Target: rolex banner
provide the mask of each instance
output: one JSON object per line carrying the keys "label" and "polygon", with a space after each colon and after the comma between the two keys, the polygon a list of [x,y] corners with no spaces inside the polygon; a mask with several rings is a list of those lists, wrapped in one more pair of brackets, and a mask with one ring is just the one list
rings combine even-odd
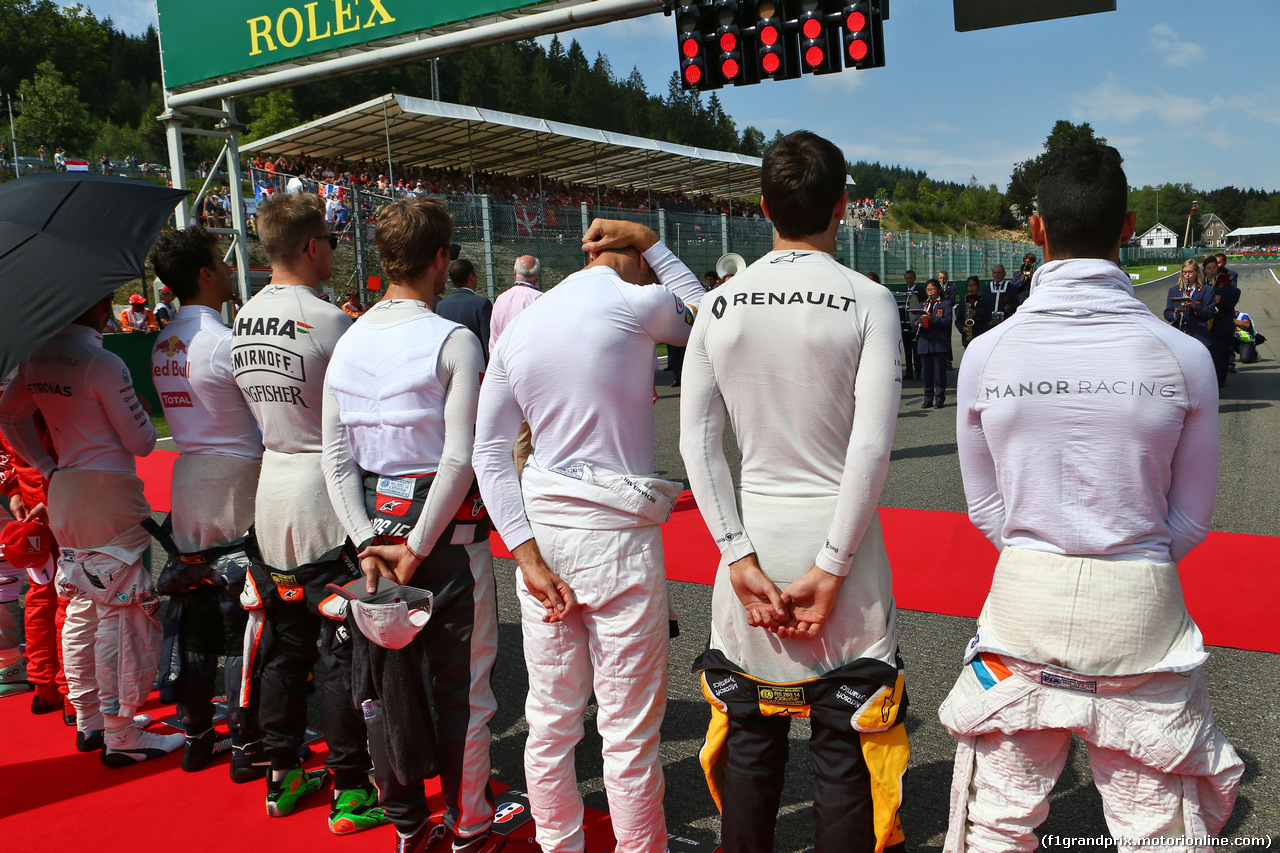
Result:
{"label": "rolex banner", "polygon": [[273,65],[354,46],[535,5],[546,0],[311,0],[220,0],[216,3],[194,3],[189,0],[157,0],[162,62],[165,86],[172,90],[261,67]]}

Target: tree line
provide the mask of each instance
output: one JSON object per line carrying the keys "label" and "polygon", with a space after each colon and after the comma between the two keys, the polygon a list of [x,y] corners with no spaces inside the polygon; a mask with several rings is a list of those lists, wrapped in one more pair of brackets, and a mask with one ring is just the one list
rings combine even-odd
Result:
{"label": "tree line", "polygon": [[[110,19],[99,20],[80,6],[62,7],[52,0],[0,0],[0,91],[15,95],[15,128],[19,153],[31,156],[40,145],[61,145],[73,154],[161,162],[166,159],[164,132],[154,117],[163,110],[158,35],[153,27],[139,36],[121,33]],[[757,127],[739,128],[715,95],[683,90],[674,69],[663,92],[651,92],[637,68],[621,77],[602,53],[590,60],[575,38],[566,47],[557,35],[546,48],[530,40],[495,45],[441,57],[436,66],[440,100],[543,118],[698,147],[761,156],[769,141]],[[1039,165],[1051,151],[1086,142],[1106,143],[1088,124],[1059,120],[1049,132],[1041,155],[1013,166],[1007,188],[931,180],[925,171],[862,161],[846,163],[858,197],[890,198],[901,227],[943,231],[973,223],[1020,229],[1033,211]],[[248,123],[245,139],[261,138],[390,92],[431,97],[432,63],[418,61],[241,99],[241,118]],[[1197,214],[1216,213],[1230,228],[1280,223],[1280,192],[1230,187],[1199,191],[1189,184],[1169,183],[1159,187],[1159,219],[1180,234],[1192,201],[1199,201]],[[1156,223],[1156,187],[1132,188],[1131,199],[1141,233]],[[197,160],[217,155],[216,139],[187,139],[188,155]]]}

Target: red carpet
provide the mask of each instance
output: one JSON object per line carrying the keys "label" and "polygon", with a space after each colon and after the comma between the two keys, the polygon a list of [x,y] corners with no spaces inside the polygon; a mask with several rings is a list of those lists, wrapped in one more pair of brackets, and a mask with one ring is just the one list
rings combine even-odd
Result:
{"label": "red carpet", "polygon": [[[0,760],[0,849],[14,853],[65,853],[69,850],[91,850],[100,853],[133,853],[138,850],[169,849],[190,853],[224,853],[253,848],[266,851],[333,850],[345,853],[382,853],[395,847],[394,832],[389,826],[337,839],[327,828],[328,789],[313,796],[285,819],[269,819],[264,812],[265,784],[260,781],[237,785],[230,781],[227,770],[229,759],[225,753],[201,773],[187,774],[180,769],[180,753],[129,768],[111,770],[101,765],[97,753],[83,754],[74,751],[74,730],[63,725],[59,714],[32,716],[29,712],[30,694],[0,699],[0,730],[7,734]],[[504,853],[537,853],[526,799],[497,781],[493,786],[503,822],[494,826],[509,833]],[[603,853],[614,846],[608,814],[588,808],[585,824],[588,853]],[[172,706],[159,706],[154,700],[144,709],[157,720],[172,714]],[[321,741],[307,767],[320,767],[328,750]],[[432,808],[444,809],[437,787],[427,783]],[[168,733],[171,729],[154,723],[151,730]],[[705,848],[683,847],[688,853]]]}
{"label": "red carpet", "polygon": [[[1180,572],[1189,611],[1209,644],[1280,653],[1280,632],[1275,631],[1275,614],[1280,611],[1280,537],[1214,532],[1181,563]],[[895,597],[899,608],[976,618],[989,588],[998,553],[961,513],[883,507],[879,512],[894,576]],[[672,580],[712,584],[720,555],[701,518],[691,493],[684,493],[663,531],[668,577]],[[139,474],[146,485],[146,494],[155,511],[167,511],[170,505],[169,486],[175,452],[157,451],[139,461]],[[919,530],[928,529],[932,545],[927,551],[918,548]],[[495,556],[511,556],[496,534],[492,538]]]}
{"label": "red carpet", "polygon": [[[1275,630],[1275,614],[1280,608],[1280,537],[1211,532],[1205,542],[1193,551],[1179,566],[1189,612],[1201,629],[1208,644],[1280,653],[1280,633]],[[892,508],[879,509],[887,549],[893,569],[895,598],[899,608],[976,618],[988,593],[998,553],[962,513]],[[691,494],[686,491],[663,530],[668,579],[712,584],[720,553],[705,526]],[[510,556],[496,533],[492,539],[495,556]],[[920,530],[929,530],[930,546],[926,551],[919,548]]]}

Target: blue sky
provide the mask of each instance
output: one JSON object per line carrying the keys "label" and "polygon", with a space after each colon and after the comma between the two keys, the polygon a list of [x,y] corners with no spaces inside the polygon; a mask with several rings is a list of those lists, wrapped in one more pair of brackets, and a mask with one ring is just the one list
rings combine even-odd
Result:
{"label": "blue sky", "polygon": [[[1088,122],[1124,155],[1132,186],[1187,183],[1202,191],[1230,185],[1280,191],[1280,78],[1274,57],[1280,25],[1280,1],[1264,0],[1118,0],[1116,12],[965,33],[955,33],[951,0],[891,0],[891,19],[885,23],[886,68],[720,89],[721,102],[740,127],[753,124],[770,137],[778,130],[810,129],[835,141],[849,159],[896,164],[928,172],[934,179],[1006,186],[1013,164],[1038,154],[1056,119]],[[590,58],[602,51],[620,78],[638,66],[651,93],[665,93],[668,77],[678,67],[674,21],[660,14],[562,34],[562,40],[579,39]],[[140,32],[156,19],[154,0],[88,0],[85,4],[99,17],[110,16],[124,32]]]}

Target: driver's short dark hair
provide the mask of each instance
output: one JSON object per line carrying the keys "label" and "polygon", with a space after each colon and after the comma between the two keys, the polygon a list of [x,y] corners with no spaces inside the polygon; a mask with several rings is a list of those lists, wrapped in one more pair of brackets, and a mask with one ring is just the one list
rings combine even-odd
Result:
{"label": "driver's short dark hair", "polygon": [[469,260],[464,258],[452,261],[448,270],[448,276],[452,284],[457,288],[465,286],[470,277],[475,273],[475,265]]}
{"label": "driver's short dark hair", "polygon": [[1128,182],[1122,166],[1122,157],[1114,147],[1087,143],[1048,154],[1041,167],[1038,191],[1039,215],[1043,221],[1047,238],[1056,258],[1106,258],[1121,239],[1127,212]]}
{"label": "driver's short dark hair", "polygon": [[835,206],[845,189],[847,174],[843,153],[833,143],[806,130],[799,130],[785,136],[773,143],[764,155],[761,175],[763,200],[773,225],[783,239],[798,239],[827,232]]}
{"label": "driver's short dark hair", "polygon": [[176,298],[185,303],[199,294],[199,270],[213,267],[217,243],[217,235],[197,225],[183,229],[163,232],[157,239],[150,254],[150,260],[157,276],[172,290]]}

